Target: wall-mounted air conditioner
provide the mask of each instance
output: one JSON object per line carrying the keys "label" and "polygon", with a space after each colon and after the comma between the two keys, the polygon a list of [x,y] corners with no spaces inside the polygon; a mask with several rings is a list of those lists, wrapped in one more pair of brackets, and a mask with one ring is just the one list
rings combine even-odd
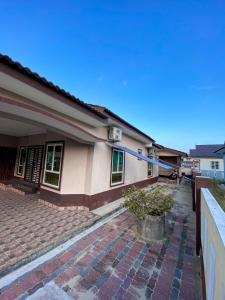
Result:
{"label": "wall-mounted air conditioner", "polygon": [[109,127],[109,132],[108,137],[109,141],[118,142],[122,140],[122,130],[120,128],[112,126],[113,127]]}

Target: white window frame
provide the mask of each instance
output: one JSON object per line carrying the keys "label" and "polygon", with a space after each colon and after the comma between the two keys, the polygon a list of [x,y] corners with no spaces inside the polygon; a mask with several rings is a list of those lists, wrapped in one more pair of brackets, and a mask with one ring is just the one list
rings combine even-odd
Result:
{"label": "white window frame", "polygon": [[[112,150],[111,165],[111,186],[120,185],[118,184],[123,184],[124,182],[124,171],[125,159],[125,155],[124,151],[116,149],[114,149]],[[117,171],[113,171],[113,158],[114,152],[117,152],[115,151],[122,153],[123,153],[123,166],[122,171],[118,171],[119,167],[119,154],[118,156],[117,167]],[[122,174],[122,180],[118,182],[114,182],[113,184],[112,179],[112,175],[114,174]]]}
{"label": "white window frame", "polygon": [[[148,177],[153,177],[153,164],[151,163],[147,163],[147,171]],[[148,158],[154,159],[154,150],[152,146],[151,148],[149,148],[147,149],[148,155],[147,154]],[[151,174],[149,174],[149,172],[151,169]]]}
{"label": "white window frame", "polygon": [[[138,154],[142,155],[142,148],[138,148]],[[139,158],[137,159],[141,161],[143,159]]]}
{"label": "white window frame", "polygon": [[[24,176],[26,161],[26,154],[27,156],[26,150],[27,152],[26,147],[22,146],[19,149],[17,162],[16,167],[16,176],[22,177]],[[26,151],[25,152],[25,158],[24,163],[21,163],[21,160],[22,150]],[[22,167],[23,168],[22,173],[19,173],[19,167]]]}
{"label": "white window frame", "polygon": [[[153,164],[151,163],[147,163],[148,167],[147,165],[148,170],[147,168],[148,173],[148,177],[153,177]],[[151,171],[151,174],[149,174],[149,171]],[[147,157],[152,158],[150,156]]]}
{"label": "white window frame", "polygon": [[[42,181],[44,185],[57,189],[61,188],[60,187],[61,176],[62,168],[62,164],[64,148],[64,143],[62,142],[58,142],[54,143],[52,142],[48,142],[46,145],[45,160],[44,164],[43,181]],[[53,169],[54,165],[55,149],[56,146],[61,146],[62,152],[61,150],[60,162],[59,171],[54,171]],[[50,173],[57,174],[59,175],[59,179],[58,184],[57,186],[49,183],[45,181],[45,175],[46,173]],[[51,170],[47,170],[46,168],[47,160],[48,148],[49,146],[53,146],[53,156],[52,161]]]}
{"label": "white window frame", "polygon": [[215,170],[219,170],[220,169],[220,165],[218,160],[214,160],[216,161],[212,161],[210,162],[211,166],[211,169]]}

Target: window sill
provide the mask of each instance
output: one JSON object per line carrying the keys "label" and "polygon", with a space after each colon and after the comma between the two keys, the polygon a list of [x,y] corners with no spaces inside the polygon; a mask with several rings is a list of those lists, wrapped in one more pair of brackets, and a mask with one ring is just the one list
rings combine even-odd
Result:
{"label": "window sill", "polygon": [[60,187],[55,186],[44,183],[41,183],[41,186],[47,187],[47,188],[60,191]]}
{"label": "window sill", "polygon": [[124,185],[124,182],[120,182],[118,183],[110,183],[110,187],[121,186],[119,185]]}
{"label": "window sill", "polygon": [[13,176],[24,179],[24,175],[13,174],[15,175]]}

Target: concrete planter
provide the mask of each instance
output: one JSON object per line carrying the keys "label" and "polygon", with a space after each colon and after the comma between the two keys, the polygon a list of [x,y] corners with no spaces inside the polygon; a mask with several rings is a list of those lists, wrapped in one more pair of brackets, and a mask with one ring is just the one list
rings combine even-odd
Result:
{"label": "concrete planter", "polygon": [[139,236],[143,239],[147,241],[156,240],[161,240],[165,238],[165,214],[161,216],[152,216],[150,215],[146,216],[144,220],[137,220],[137,232]]}

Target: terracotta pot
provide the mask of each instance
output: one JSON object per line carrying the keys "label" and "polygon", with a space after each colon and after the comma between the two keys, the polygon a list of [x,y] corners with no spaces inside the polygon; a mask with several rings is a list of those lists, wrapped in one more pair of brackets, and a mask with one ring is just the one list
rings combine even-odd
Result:
{"label": "terracotta pot", "polygon": [[146,216],[144,220],[137,220],[137,232],[140,236],[142,238],[145,240],[149,241],[154,240],[161,240],[165,238],[165,214],[161,216],[152,216],[150,215]]}

